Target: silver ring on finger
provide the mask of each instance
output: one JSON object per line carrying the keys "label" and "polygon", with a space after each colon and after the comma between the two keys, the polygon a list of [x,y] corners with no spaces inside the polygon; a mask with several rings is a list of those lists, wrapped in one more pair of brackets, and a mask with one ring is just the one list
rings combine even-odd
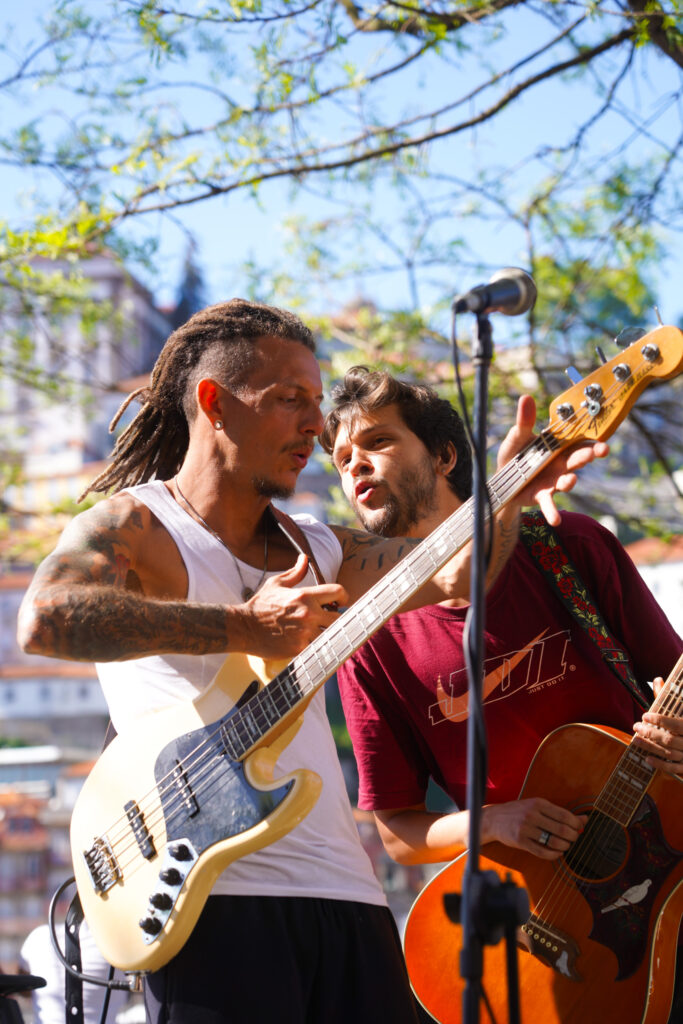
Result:
{"label": "silver ring on finger", "polygon": [[547,846],[551,836],[550,832],[546,830],[541,830],[540,834],[537,840],[538,844],[543,846]]}

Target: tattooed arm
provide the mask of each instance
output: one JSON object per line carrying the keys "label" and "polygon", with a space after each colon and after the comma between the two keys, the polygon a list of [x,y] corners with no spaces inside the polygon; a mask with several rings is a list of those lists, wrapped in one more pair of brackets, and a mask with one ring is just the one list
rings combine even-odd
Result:
{"label": "tattooed arm", "polygon": [[[342,563],[337,578],[344,587],[349,596],[350,603],[354,602],[420,543],[419,539],[401,537],[388,539],[379,537],[366,531],[333,525],[329,525],[342,546]],[[408,602],[405,607],[416,607],[428,602],[424,599],[418,601]],[[432,595],[430,604],[443,599],[443,593],[439,590],[436,597]]]}
{"label": "tattooed arm", "polygon": [[[343,559],[337,579],[344,587],[352,601],[356,600],[421,542],[421,538],[413,537],[381,538],[364,531],[336,526],[330,526],[342,545]],[[468,600],[470,588],[471,558],[471,546],[469,542],[429,581],[401,605],[401,610],[405,611],[447,600]],[[510,513],[496,521],[491,563],[487,577],[487,586],[490,586],[503,567],[516,543],[518,532],[518,513]]]}
{"label": "tattooed arm", "polygon": [[170,651],[193,653],[223,650],[227,639],[224,608],[199,608],[171,598],[181,596],[187,582],[179,555],[175,572],[154,583],[150,577],[154,566],[145,563],[140,551],[152,549],[159,540],[150,511],[127,495],[104,501],[76,517],[65,530],[54,552],[39,566],[19,613],[19,642],[26,652],[79,660],[117,660]]}
{"label": "tattooed arm", "polygon": [[272,578],[245,605],[195,604],[184,600],[187,588],[186,570],[173,541],[149,510],[126,494],[103,501],[75,518],[64,532],[55,551],[40,566],[20,608],[18,636],[20,645],[28,653],[85,661],[114,661],[165,653],[205,654],[219,652],[246,651],[266,657],[289,657],[301,650],[335,616],[322,608],[322,604],[346,601],[344,589],[332,584],[293,590],[306,573],[306,560],[302,556],[293,568]]}

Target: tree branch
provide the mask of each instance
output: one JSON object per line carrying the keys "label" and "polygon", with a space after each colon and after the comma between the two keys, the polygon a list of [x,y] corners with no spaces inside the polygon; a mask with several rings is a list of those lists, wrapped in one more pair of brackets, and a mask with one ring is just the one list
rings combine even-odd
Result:
{"label": "tree branch", "polygon": [[[142,207],[141,202],[161,191],[156,183],[142,190],[126,204],[115,220],[120,221],[132,215],[166,210],[191,205],[208,197],[232,192],[238,189],[260,184],[265,181],[347,169],[440,139],[448,137],[488,121],[526,91],[536,85],[560,74],[569,69],[583,64],[631,39],[634,29],[628,28],[592,47],[583,49],[573,57],[544,70],[513,87],[496,102],[480,113],[458,124],[401,139],[372,148],[365,148],[355,154],[337,159],[304,163],[309,154],[300,156],[301,163],[291,162],[285,166],[255,172],[247,177],[224,184],[214,182],[206,183],[203,191],[187,197],[177,197]],[[355,147],[377,135],[388,132],[386,128],[377,128],[345,143],[334,144],[328,150]],[[309,155],[315,156],[325,151],[318,148]]]}
{"label": "tree branch", "polygon": [[[640,19],[647,19],[647,34],[651,42],[683,69],[683,32],[674,24],[675,14],[665,12],[659,4],[655,4],[652,0],[627,0],[629,9]],[[670,23],[665,26],[665,21]]]}
{"label": "tree branch", "polygon": [[476,6],[454,14],[425,9],[399,2],[392,2],[389,6],[410,12],[406,18],[385,19],[377,15],[370,17],[363,17],[357,4],[352,0],[341,0],[342,5],[355,28],[363,32],[386,32],[424,36],[426,28],[431,24],[440,26],[450,32],[454,32],[466,25],[479,22],[492,15],[513,6],[524,4],[527,0],[494,0],[485,6]]}

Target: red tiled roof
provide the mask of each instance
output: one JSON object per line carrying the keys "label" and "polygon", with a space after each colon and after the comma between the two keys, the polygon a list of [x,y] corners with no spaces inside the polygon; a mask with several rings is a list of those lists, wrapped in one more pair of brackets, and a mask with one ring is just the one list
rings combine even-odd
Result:
{"label": "red tiled roof", "polygon": [[683,561],[683,535],[676,535],[666,541],[660,538],[654,538],[650,537],[642,538],[626,546],[626,550],[636,565],[651,565],[674,562]]}
{"label": "red tiled roof", "polygon": [[42,798],[29,795],[10,789],[0,790],[0,806],[11,808],[16,807],[25,808],[30,812],[36,813],[46,804],[46,800]]}
{"label": "red tiled roof", "polygon": [[96,672],[94,664],[71,661],[42,662],[42,661],[36,664],[26,664],[10,666],[0,666],[0,678],[5,679],[10,678],[16,680],[31,678],[57,677],[64,678],[96,678]]}
{"label": "red tiled roof", "polygon": [[90,773],[96,762],[94,758],[92,760],[75,764],[70,766],[64,770],[62,774],[67,777],[86,777]]}
{"label": "red tiled roof", "polygon": [[34,573],[30,571],[20,571],[15,573],[9,572],[0,572],[0,590],[11,590],[26,589],[29,585],[33,577]]}

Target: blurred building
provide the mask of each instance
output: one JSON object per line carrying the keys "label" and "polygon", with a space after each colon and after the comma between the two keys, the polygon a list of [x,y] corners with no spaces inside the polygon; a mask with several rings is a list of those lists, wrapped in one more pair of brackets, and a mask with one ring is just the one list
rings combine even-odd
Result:
{"label": "blurred building", "polygon": [[58,400],[18,379],[0,378],[0,437],[5,461],[17,466],[17,477],[0,497],[0,509],[6,524],[0,543],[0,733],[6,738],[38,744],[56,742],[71,744],[82,742],[91,750],[99,750],[108,713],[92,665],[24,655],[16,644],[16,621],[18,608],[37,561],[52,548],[70,515],[77,496],[102,467],[113,442],[107,428],[122,399],[121,381],[150,370],[173,325],[167,315],[156,307],[150,293],[108,255],[98,255],[80,264],[80,272],[89,280],[93,299],[111,312],[93,331],[86,331],[75,315],[65,317],[56,334],[54,324],[34,322],[34,364],[69,382],[69,398]]}
{"label": "blurred building", "polygon": [[10,487],[3,497],[8,513],[29,526],[47,510],[75,496],[90,477],[92,464],[107,457],[112,441],[107,428],[122,399],[119,382],[150,370],[173,325],[168,315],[156,307],[151,294],[109,255],[98,255],[79,263],[79,271],[89,282],[92,299],[108,311],[105,319],[88,330],[75,313],[67,316],[58,324],[42,322],[38,314],[31,322],[32,364],[60,381],[65,400],[34,386],[29,373],[26,380],[19,375],[0,377],[0,433],[5,457],[15,460],[21,471],[22,484]]}
{"label": "blurred building", "polygon": [[626,549],[658,603],[664,610],[679,635],[683,636],[683,533],[666,540],[659,538],[642,538],[628,545]]}
{"label": "blurred building", "polygon": [[[70,817],[76,798],[92,764],[83,751],[56,745],[0,749],[0,964],[6,972],[14,971],[23,939],[37,926],[46,922],[50,900],[61,884],[73,874],[69,840]],[[68,891],[59,906],[63,912],[73,893]]]}
{"label": "blurred building", "polygon": [[9,789],[0,792],[0,963],[5,973],[13,973],[16,968],[19,949],[25,937],[38,921],[45,919],[46,911],[45,899],[49,867],[49,835],[39,816],[47,803],[44,798]]}

